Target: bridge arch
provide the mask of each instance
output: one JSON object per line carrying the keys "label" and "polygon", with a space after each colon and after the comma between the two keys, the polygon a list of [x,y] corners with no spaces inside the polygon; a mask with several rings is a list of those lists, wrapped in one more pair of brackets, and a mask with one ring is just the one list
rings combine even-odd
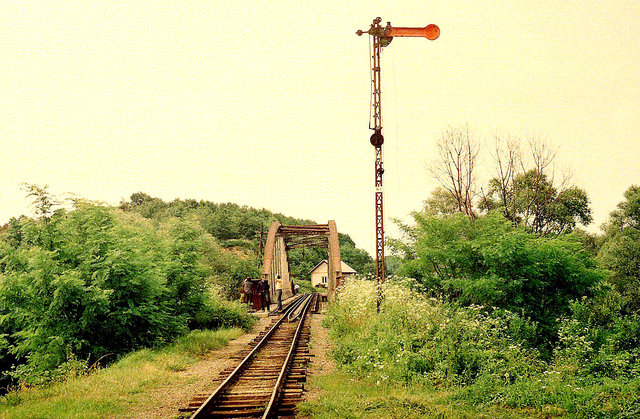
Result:
{"label": "bridge arch", "polygon": [[290,276],[290,270],[288,254],[289,250],[301,247],[326,247],[328,251],[328,281],[327,288],[329,301],[334,301],[336,288],[341,285],[343,278],[341,266],[341,259],[337,228],[335,221],[329,220],[327,224],[301,225],[284,225],[279,222],[273,222],[270,226],[264,250],[262,277],[268,279],[272,296],[275,297],[275,277],[279,274],[283,280],[283,299],[293,296],[293,285]]}

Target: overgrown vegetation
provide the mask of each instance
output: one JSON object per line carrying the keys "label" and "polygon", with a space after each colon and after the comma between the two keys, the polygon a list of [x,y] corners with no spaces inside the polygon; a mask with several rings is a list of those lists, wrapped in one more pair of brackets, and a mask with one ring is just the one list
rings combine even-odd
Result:
{"label": "overgrown vegetation", "polygon": [[[218,204],[206,201],[186,200],[177,200],[166,202],[143,193],[134,193],[129,201],[122,202],[120,208],[126,211],[137,213],[156,222],[172,218],[190,220],[199,225],[225,248],[243,250],[250,254],[242,265],[230,270],[227,274],[218,277],[219,283],[224,284],[225,289],[233,288],[226,283],[239,284],[239,272],[246,272],[247,268],[259,266],[260,231],[264,232],[262,240],[266,240],[268,230],[272,222],[277,221],[287,225],[316,224],[312,221],[289,217],[263,209],[256,209],[231,203]],[[303,280],[309,279],[309,273],[314,266],[327,257],[326,249],[316,248],[292,249],[289,254],[291,274],[296,278]],[[373,260],[366,251],[356,248],[354,241],[346,234],[338,233],[342,259],[359,273],[367,274],[373,271]],[[255,270],[252,276],[259,276],[259,271]]]}
{"label": "overgrown vegetation", "polygon": [[[390,394],[406,387],[405,393],[413,393],[416,387],[430,393],[446,393],[446,399],[461,412],[468,410],[490,411],[494,405],[517,409],[513,414],[526,411],[531,415],[547,413],[585,417],[633,417],[640,412],[640,365],[637,341],[621,332],[630,323],[615,317],[615,303],[602,301],[588,303],[586,299],[572,304],[569,315],[560,321],[558,337],[551,359],[547,360],[540,356],[540,351],[522,343],[527,332],[526,322],[517,314],[506,311],[491,313],[481,306],[462,306],[428,297],[414,288],[415,280],[387,281],[380,315],[376,314],[376,286],[369,281],[351,280],[343,289],[338,303],[332,306],[326,321],[335,346],[333,355],[342,369],[368,385],[397,390],[385,390]],[[593,328],[593,310],[610,305],[610,321],[603,320],[599,328]],[[373,416],[381,417],[391,412],[383,406],[393,404],[382,391],[377,394],[381,411]],[[324,400],[308,407],[311,412],[325,410]],[[348,411],[340,411],[339,403],[334,405],[336,416],[344,416]]]}
{"label": "overgrown vegetation", "polygon": [[[47,191],[37,190],[40,218],[12,220],[4,240],[0,240],[0,324],[2,340],[0,359],[5,385],[12,381],[30,385],[41,384],[64,377],[71,370],[83,370],[98,360],[109,361],[136,348],[162,345],[194,328],[213,328],[234,326],[249,327],[252,321],[239,304],[221,299],[206,281],[215,268],[202,259],[202,250],[207,248],[209,257],[215,245],[198,225],[175,218],[157,226],[132,214],[125,214],[104,206],[80,203],[71,211],[45,209],[42,203],[52,199],[40,196]],[[216,256],[223,257],[219,249]]]}
{"label": "overgrown vegetation", "polygon": [[592,288],[605,276],[596,267],[588,252],[582,250],[580,242],[569,234],[543,239],[528,231],[522,226],[515,226],[497,212],[472,219],[460,213],[449,215],[435,215],[422,212],[414,214],[415,226],[405,228],[411,239],[405,242],[395,241],[395,248],[404,258],[399,273],[417,280],[417,284],[425,294],[466,306],[475,304],[488,307],[495,313],[505,310],[516,313],[530,325],[526,338],[528,344],[548,351],[556,339],[559,317],[569,314],[570,301],[592,294]]}
{"label": "overgrown vegetation", "polygon": [[[391,241],[390,271],[399,275],[386,283],[380,313],[376,313],[377,286],[371,281],[349,279],[326,318],[334,344],[333,356],[340,367],[336,375],[316,382],[327,391],[322,400],[304,405],[303,412],[321,417],[416,417],[424,415],[447,417],[640,417],[640,186],[631,186],[599,236],[579,229],[592,220],[587,193],[565,181],[558,184],[549,169],[555,153],[532,141],[528,160],[514,143],[496,144],[496,174],[483,189],[473,175],[478,151],[467,131],[447,131],[440,145],[441,164],[433,167],[442,184],[402,228],[403,238]],[[94,362],[103,363],[136,348],[164,345],[193,329],[227,326],[249,327],[243,308],[226,300],[237,298],[239,282],[246,276],[259,276],[259,230],[275,220],[292,225],[309,222],[230,204],[178,200],[168,203],[139,192],[117,209],[77,201],[72,210],[56,210],[57,203],[44,188],[28,186],[39,217],[14,219],[0,230],[0,362],[6,383],[41,384],[83,374]],[[327,255],[325,250],[307,249],[290,253],[291,269],[302,290],[310,290],[307,272]],[[343,234],[340,238],[343,259],[363,274],[371,273],[372,259]],[[203,341],[191,332],[188,347],[197,352]]]}
{"label": "overgrown vegetation", "polygon": [[[241,280],[248,276],[259,277],[261,263],[256,232],[275,219],[292,225],[305,222],[269,212],[228,204],[177,200],[169,204],[139,192],[116,208],[77,200],[66,210],[43,186],[25,185],[29,196],[33,198],[37,218],[13,218],[0,232],[0,385],[39,385],[60,380],[72,373],[81,373],[97,362],[104,365],[135,349],[162,346],[193,329],[212,329],[235,326],[247,329],[252,323],[245,307],[237,302]],[[370,262],[370,257],[356,247],[347,235],[340,237],[348,259],[350,254],[354,264]],[[316,264],[323,257],[322,253],[312,250],[310,255]]]}
{"label": "overgrown vegetation", "polygon": [[[440,396],[444,392],[455,412],[428,411],[427,415],[462,416],[477,408],[477,415],[518,416],[524,412],[530,416],[613,417],[640,417],[640,196],[640,187],[631,186],[599,237],[577,228],[592,221],[587,194],[564,179],[558,184],[550,167],[556,154],[545,144],[531,140],[527,159],[516,142],[496,140],[495,154],[496,169],[486,188],[481,187],[475,173],[479,146],[467,129],[446,131],[439,144],[439,159],[431,170],[441,184],[426,201],[423,209],[412,214],[413,223],[402,225],[403,238],[391,241],[395,257],[395,272],[403,277],[386,283],[380,314],[376,314],[376,288],[368,281],[349,282],[326,318],[335,344],[333,355],[343,371],[352,374],[359,385],[389,388],[376,394],[379,404],[371,408],[374,416],[402,416],[388,394],[415,394],[417,388]],[[332,404],[336,416],[364,416],[349,411],[350,402]],[[325,414],[329,406],[321,401],[307,405],[308,412]],[[336,387],[323,382],[331,400]],[[498,407],[514,409],[513,414],[494,411]]]}

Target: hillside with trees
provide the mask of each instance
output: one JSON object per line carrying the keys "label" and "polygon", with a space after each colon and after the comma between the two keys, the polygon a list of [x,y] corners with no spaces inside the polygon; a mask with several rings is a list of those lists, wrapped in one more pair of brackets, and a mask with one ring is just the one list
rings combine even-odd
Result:
{"label": "hillside with trees", "polygon": [[[267,231],[272,222],[277,221],[285,225],[294,225],[315,224],[315,221],[293,218],[264,209],[256,209],[232,203],[219,204],[206,201],[184,200],[177,199],[171,202],[166,202],[143,193],[134,193],[128,201],[122,202],[119,207],[126,212],[133,212],[156,222],[170,218],[176,218],[190,220],[199,225],[226,249],[237,249],[251,255],[242,267],[245,271],[252,266],[261,267],[259,251],[260,245],[260,232],[262,231],[266,240]],[[309,273],[314,266],[327,257],[326,249],[316,248],[292,249],[289,254],[291,273],[296,279],[309,280]],[[355,242],[346,234],[338,233],[342,260],[362,274],[370,274],[374,268],[373,259],[366,251],[356,248]],[[253,270],[252,277],[259,277],[259,271]],[[232,273],[232,279],[237,280],[242,279]],[[325,219],[319,223],[327,223]]]}
{"label": "hillside with trees", "polygon": [[[439,145],[439,159],[430,169],[440,184],[406,223],[399,223],[402,236],[389,241],[391,276],[382,287],[384,297],[377,311],[378,288],[372,280],[350,278],[325,316],[337,370],[312,382],[323,391],[322,396],[300,406],[303,414],[320,417],[571,417],[634,418],[640,414],[640,186],[630,186],[598,235],[583,230],[592,220],[588,194],[565,177],[558,179],[552,168],[556,152],[532,140],[527,148],[514,141],[496,139],[491,174],[484,183],[477,178],[479,147],[467,128],[446,131]],[[311,222],[238,205],[189,200],[166,201],[138,192],[115,208],[77,200],[66,210],[43,187],[27,185],[37,216],[14,219],[0,229],[0,362],[3,384],[43,385],[89,371],[93,364],[106,364],[140,348],[174,347],[171,357],[181,356],[189,342],[210,338],[195,329],[250,326],[252,321],[236,300],[241,279],[260,274],[260,232],[274,221],[297,225]],[[341,258],[363,274],[371,273],[372,259],[346,235],[340,235]],[[310,269],[327,255],[323,249],[307,249],[290,252],[292,275],[304,280]]]}

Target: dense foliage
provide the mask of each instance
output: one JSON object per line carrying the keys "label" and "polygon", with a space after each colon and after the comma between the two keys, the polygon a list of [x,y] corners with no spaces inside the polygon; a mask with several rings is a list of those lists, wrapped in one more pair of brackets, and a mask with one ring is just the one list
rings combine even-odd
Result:
{"label": "dense foliage", "polygon": [[376,288],[371,282],[354,280],[347,283],[340,294],[338,303],[331,307],[326,322],[331,328],[335,359],[347,371],[377,386],[422,385],[437,389],[449,389],[451,403],[494,404],[516,408],[532,408],[556,415],[568,414],[574,417],[636,417],[640,412],[640,364],[637,326],[629,328],[637,319],[619,319],[615,301],[581,301],[573,303],[569,315],[561,321],[558,341],[549,360],[542,359],[538,350],[522,344],[519,334],[528,327],[516,313],[503,312],[501,316],[490,316],[482,306],[465,307],[428,297],[414,289],[414,280],[387,281],[380,315],[376,314]]}
{"label": "dense foliage", "polygon": [[[543,415],[581,417],[640,417],[640,250],[640,188],[632,185],[604,228],[605,235],[597,236],[575,229],[571,217],[555,221],[554,234],[547,234],[516,216],[506,218],[504,207],[473,216],[457,210],[446,191],[436,192],[422,212],[413,214],[414,224],[403,226],[405,237],[392,243],[400,261],[398,271],[409,278],[385,283],[380,315],[376,314],[376,288],[366,281],[349,282],[341,292],[327,319],[335,344],[334,357],[344,369],[373,384],[392,387],[399,385],[447,390],[452,403],[467,403],[474,406],[498,405],[516,409],[530,409]],[[578,209],[589,201],[577,193]]]}
{"label": "dense foliage", "polygon": [[539,345],[545,342],[554,342],[557,331],[557,318],[568,313],[570,302],[574,299],[590,294],[590,288],[604,277],[597,269],[589,254],[581,249],[580,242],[569,236],[559,236],[551,238],[541,238],[529,232],[522,226],[515,226],[499,213],[493,213],[472,219],[460,213],[449,215],[435,215],[422,212],[414,214],[415,226],[404,227],[410,239],[404,242],[396,242],[396,249],[405,257],[400,273],[417,280],[427,294],[457,302],[462,305],[478,305],[509,310],[534,323],[537,328],[532,344]]}
{"label": "dense foliage", "polygon": [[56,368],[64,370],[65,363],[80,359],[93,362],[104,356],[123,353],[138,347],[152,346],[167,342],[191,328],[213,327],[239,325],[246,327],[251,323],[240,307],[216,297],[205,281],[215,268],[206,264],[201,254],[209,239],[198,226],[176,219],[156,227],[139,217],[119,213],[111,208],[85,204],[69,212],[60,210],[39,219],[22,218],[11,222],[5,240],[0,240],[0,316],[2,369],[24,382],[38,382],[56,374]]}
{"label": "dense foliage", "polygon": [[384,297],[379,316],[375,315],[375,299],[377,294],[375,284],[360,280],[350,280],[339,295],[339,303],[331,309],[329,323],[332,327],[332,334],[338,339],[334,354],[338,361],[356,373],[378,377],[383,381],[388,379],[406,382],[426,377],[435,383],[445,385],[468,384],[474,382],[480,375],[498,373],[507,367],[514,376],[528,375],[540,361],[536,351],[524,348],[520,343],[509,337],[510,322],[517,322],[513,315],[496,318],[487,317],[480,306],[462,308],[445,304],[439,300],[411,290],[407,283],[390,280],[384,285]]}
{"label": "dense foliage", "polygon": [[531,169],[525,172],[515,175],[509,183],[505,184],[503,179],[499,177],[491,179],[488,186],[488,194],[481,199],[481,207],[485,210],[499,210],[506,218],[515,223],[527,226],[530,231],[541,235],[556,234],[573,231],[577,224],[588,225],[592,220],[588,197],[584,190],[575,186],[562,189],[556,188],[546,174],[539,170]]}
{"label": "dense foliage", "polygon": [[[0,385],[18,381],[27,384],[45,383],[67,375],[71,371],[86,368],[96,361],[108,362],[136,348],[162,345],[193,329],[235,326],[248,327],[252,321],[246,314],[246,308],[237,302],[240,282],[247,276],[259,277],[261,263],[257,232],[275,220],[289,224],[311,223],[266,211],[230,204],[178,200],[168,203],[138,192],[117,208],[78,201],[69,210],[59,209],[60,204],[43,186],[25,185],[28,195],[33,198],[37,218],[13,218],[0,231]],[[294,276],[306,277],[310,269],[326,256],[326,250],[311,249],[305,254],[300,251],[291,255]],[[371,258],[346,235],[340,235],[340,241],[345,259],[362,270],[371,264]]]}
{"label": "dense foliage", "polygon": [[605,236],[598,257],[601,264],[611,272],[611,281],[624,298],[625,313],[640,313],[640,186],[631,186],[625,193],[625,199],[611,215],[610,221],[605,227]]}

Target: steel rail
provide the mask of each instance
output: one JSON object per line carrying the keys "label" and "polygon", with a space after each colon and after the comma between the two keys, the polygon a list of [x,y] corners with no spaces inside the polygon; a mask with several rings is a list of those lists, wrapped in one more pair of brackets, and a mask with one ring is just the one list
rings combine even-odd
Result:
{"label": "steel rail", "polygon": [[303,303],[304,307],[300,316],[300,320],[294,336],[292,343],[277,380],[269,402],[261,419],[267,419],[273,414],[276,407],[276,401],[281,390],[285,382],[285,379],[289,365],[297,348],[299,339],[303,326],[311,301],[316,297],[316,293],[314,293]]}
{"label": "steel rail", "polygon": [[193,414],[190,418],[199,418],[206,417],[206,410],[210,408],[210,404],[214,402],[242,371],[246,365],[260,348],[264,345],[292,311],[296,309],[305,300],[303,295],[288,306],[286,310],[281,317],[269,330],[250,352],[244,358],[238,365],[216,389],[202,404]]}
{"label": "steel rail", "polygon": [[[307,302],[303,302],[297,306],[295,310],[290,311],[287,317],[288,322],[290,322],[301,316],[302,313],[305,307],[301,307]],[[309,296],[313,297],[317,293],[312,293],[307,296]]]}

